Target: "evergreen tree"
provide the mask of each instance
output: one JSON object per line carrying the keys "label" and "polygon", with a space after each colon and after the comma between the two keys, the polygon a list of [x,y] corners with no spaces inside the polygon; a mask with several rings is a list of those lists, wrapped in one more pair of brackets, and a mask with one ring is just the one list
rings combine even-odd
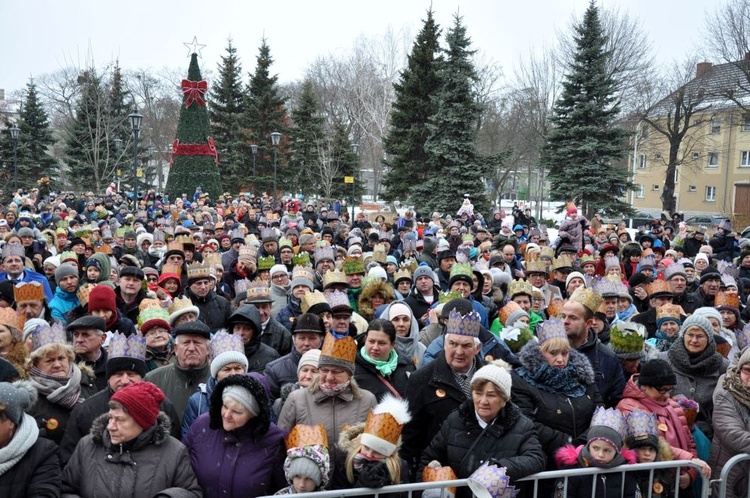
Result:
{"label": "evergreen tree", "polygon": [[196,53],[192,53],[187,80],[183,80],[182,88],[184,97],[177,128],[176,144],[172,152],[172,166],[167,182],[166,191],[171,199],[177,199],[186,193],[191,200],[194,192],[199,187],[213,199],[217,199],[222,192],[215,142],[211,136],[209,117],[204,98],[207,88],[206,82],[202,79]]}
{"label": "evergreen tree", "polygon": [[236,50],[230,37],[226,50],[227,54],[222,57],[219,65],[217,82],[210,91],[209,110],[212,132],[220,150],[220,159],[222,179],[225,184],[239,186],[246,183],[251,174],[250,150],[243,124],[245,110],[241,74],[242,69]]}
{"label": "evergreen tree", "polygon": [[305,194],[318,193],[321,189],[321,185],[315,183],[313,173],[319,169],[320,149],[323,145],[324,133],[324,119],[320,114],[320,105],[314,92],[312,82],[308,80],[303,83],[302,90],[297,108],[292,112],[292,125],[289,131],[290,135],[290,149],[288,175],[291,184],[297,186],[297,190]]}
{"label": "evergreen tree", "polygon": [[424,212],[432,211],[455,212],[460,206],[461,198],[466,194],[470,195],[476,210],[485,210],[489,207],[484,179],[485,174],[483,162],[478,161],[475,143],[475,137],[480,111],[472,86],[477,77],[471,58],[473,51],[469,49],[471,42],[460,17],[456,14],[453,26],[446,35],[447,48],[445,52],[445,61],[439,63],[440,90],[434,95],[438,110],[428,121],[429,138],[425,144],[430,169],[426,180],[415,186],[413,200],[418,209]]}
{"label": "evergreen tree", "polygon": [[[353,154],[352,147],[352,143],[349,137],[349,131],[342,119],[336,119],[333,126],[331,142],[331,155],[332,167],[330,168],[332,175],[332,182],[331,197],[334,199],[347,199],[350,204],[353,198],[355,203],[359,205],[362,195],[366,192],[363,183],[362,185],[358,155]],[[354,184],[345,183],[345,177],[354,177]]]}
{"label": "evergreen tree", "polygon": [[384,141],[384,147],[387,154],[386,164],[388,169],[383,178],[383,183],[386,189],[385,197],[390,200],[405,200],[409,198],[413,187],[428,180],[430,171],[427,165],[427,154],[424,147],[428,137],[427,123],[436,111],[436,102],[432,99],[441,85],[436,69],[441,60],[439,42],[440,29],[433,17],[431,8],[427,13],[427,18],[415,41],[407,66],[401,74],[398,82],[394,84],[396,98],[391,111],[389,132]]}
{"label": "evergreen tree", "polygon": [[[104,189],[109,181],[117,183],[116,172],[120,171],[120,189],[133,191],[133,149],[133,139],[132,128],[128,116],[135,109],[132,100],[126,103],[126,91],[119,63],[116,62],[109,87],[109,91],[107,95],[108,103],[106,107],[106,119],[110,130],[106,145],[107,161],[115,166],[107,168],[107,171],[112,171],[112,179],[104,178],[102,181]],[[139,195],[149,188],[146,182],[147,177],[143,163],[139,161],[139,167],[141,171],[141,176],[136,175]],[[139,136],[139,158],[144,155],[143,129]],[[116,139],[120,140],[120,148],[118,151]]]}
{"label": "evergreen tree", "polygon": [[246,105],[245,126],[249,129],[250,143],[258,145],[258,151],[256,159],[256,176],[252,180],[256,194],[266,192],[272,195],[274,173],[273,148],[271,144],[271,133],[276,131],[282,134],[282,140],[279,147],[277,163],[277,189],[281,191],[287,188],[294,190],[296,186],[291,183],[287,177],[288,170],[284,156],[284,145],[287,140],[287,123],[288,119],[285,107],[285,99],[279,95],[278,80],[278,75],[270,76],[270,70],[273,60],[265,38],[263,38],[256,61],[257,65],[250,79],[246,94]]}
{"label": "evergreen tree", "polygon": [[576,52],[564,79],[562,94],[555,104],[551,121],[553,126],[543,150],[543,160],[549,172],[548,178],[551,184],[551,197],[558,201],[572,200],[579,204],[589,217],[599,210],[609,213],[628,213],[633,209],[622,199],[626,192],[634,187],[629,178],[627,166],[617,162],[625,155],[626,147],[625,132],[615,126],[615,119],[620,111],[616,98],[616,82],[606,73],[607,61],[611,54],[605,50],[606,37],[601,25],[598,9],[592,0],[581,23],[575,27]]}

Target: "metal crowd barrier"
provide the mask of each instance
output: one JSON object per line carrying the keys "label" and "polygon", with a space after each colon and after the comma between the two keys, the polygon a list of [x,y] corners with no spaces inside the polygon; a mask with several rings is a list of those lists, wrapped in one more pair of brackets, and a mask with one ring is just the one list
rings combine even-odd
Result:
{"label": "metal crowd barrier", "polygon": [[[468,481],[464,478],[458,480],[425,482],[385,486],[381,488],[355,488],[340,490],[322,491],[289,495],[295,498],[335,498],[359,496],[377,496],[389,493],[408,493],[408,498],[412,498],[412,492],[422,492],[428,489],[439,489],[442,491],[452,487],[458,488],[468,486]],[[259,498],[274,498],[271,496],[267,496]]]}
{"label": "metal crowd barrier", "polygon": [[[728,490],[727,489],[729,472],[733,469],[733,467],[742,462],[750,460],[750,454],[744,453],[734,456],[725,463],[722,469],[719,479],[711,481],[712,484],[719,483],[719,491],[718,498],[726,498]],[[750,498],[750,486],[748,486],[748,490],[746,496]]]}

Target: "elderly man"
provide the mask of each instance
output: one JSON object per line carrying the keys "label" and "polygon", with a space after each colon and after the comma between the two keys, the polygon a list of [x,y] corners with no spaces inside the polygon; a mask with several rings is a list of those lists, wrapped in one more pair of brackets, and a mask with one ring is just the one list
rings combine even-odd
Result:
{"label": "elderly man", "polygon": [[525,271],[526,279],[536,288],[542,291],[544,298],[544,308],[546,309],[553,300],[561,300],[562,296],[559,288],[548,284],[546,280],[548,276],[548,269],[543,260],[533,260],[531,261],[527,261]]}
{"label": "elderly man", "polygon": [[200,384],[206,382],[210,375],[209,349],[210,331],[207,325],[200,321],[184,323],[173,329],[175,362],[169,365],[155,369],[147,374],[143,379],[157,385],[172,403],[179,416],[180,420],[176,427],[181,428],[182,419],[189,397],[198,389]]}
{"label": "elderly man", "polygon": [[689,295],[688,300],[683,307],[686,314],[691,314],[697,309],[703,307],[713,307],[716,294],[719,292],[721,285],[721,274],[716,270],[709,267],[701,272],[699,282],[700,286],[696,292]]}
{"label": "elderly man", "polygon": [[210,265],[203,263],[194,263],[188,267],[188,282],[187,295],[195,306],[200,310],[198,320],[206,324],[213,333],[226,326],[227,321],[231,315],[232,311],[231,304],[223,297],[218,295],[213,288],[213,282],[211,276],[211,269]]}
{"label": "elderly man", "polygon": [[0,280],[9,280],[15,283],[26,282],[26,283],[37,282],[43,286],[45,297],[48,303],[54,297],[48,281],[44,274],[29,270],[24,268],[25,248],[20,244],[7,244],[3,247],[2,254],[2,271],[0,271]]}
{"label": "elderly man", "polygon": [[275,350],[282,356],[288,354],[292,348],[292,337],[289,331],[275,319],[271,316],[272,304],[272,300],[270,296],[269,289],[263,282],[254,282],[249,285],[247,292],[247,296],[244,302],[246,304],[253,304],[260,311],[262,326],[261,341]]}
{"label": "elderly man", "polygon": [[83,362],[93,370],[95,375],[95,383],[98,390],[104,389],[107,384],[106,369],[106,365],[108,354],[103,346],[106,339],[105,328],[106,330],[105,320],[101,317],[86,315],[74,321],[67,326],[67,331],[72,337],[76,362]]}
{"label": "elderly man", "polygon": [[255,372],[262,373],[266,364],[279,358],[279,353],[275,350],[262,342],[261,337],[262,328],[261,321],[261,315],[257,307],[251,304],[244,304],[236,309],[227,322],[227,326],[228,332],[241,336],[244,344],[244,349],[248,362],[247,372]]}
{"label": "elderly man", "polygon": [[484,363],[480,355],[481,343],[478,337],[481,326],[479,315],[474,311],[462,316],[458,311],[453,310],[449,316],[445,332],[445,346],[443,352],[434,361],[412,373],[406,386],[405,397],[409,403],[412,419],[403,429],[401,455],[413,467],[450,413],[471,398],[470,380],[473,375]]}

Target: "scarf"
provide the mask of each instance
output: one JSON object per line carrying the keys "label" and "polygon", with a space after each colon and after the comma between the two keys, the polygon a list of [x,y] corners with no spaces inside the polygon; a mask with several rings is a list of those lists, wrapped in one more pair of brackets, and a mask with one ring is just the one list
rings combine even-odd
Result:
{"label": "scarf", "polygon": [[348,379],[345,383],[339,384],[332,386],[325,384],[320,384],[320,391],[327,397],[333,397],[338,396],[345,392],[348,389],[350,389],[351,382]]}
{"label": "scarf", "polygon": [[673,343],[668,352],[668,358],[673,367],[691,375],[697,377],[702,377],[708,374],[713,374],[718,371],[722,363],[722,356],[716,352],[715,342],[711,340],[703,351],[697,354],[692,354],[688,352],[684,345],[684,340],[678,340]]}
{"label": "scarf", "polygon": [[656,346],[657,350],[661,352],[668,351],[672,345],[678,337],[677,333],[676,335],[670,336],[665,333],[661,331],[657,331],[655,336],[656,340]]}
{"label": "scarf", "polygon": [[581,450],[578,457],[579,463],[584,467],[592,467],[608,469],[622,465],[626,463],[625,459],[621,452],[618,451],[614,458],[609,462],[605,463],[595,460],[591,455],[586,444]]}
{"label": "scarf", "polygon": [[398,362],[398,355],[396,350],[391,350],[388,360],[383,361],[372,358],[368,355],[364,346],[360,350],[362,358],[375,367],[384,377],[388,377],[396,370]]}
{"label": "scarf", "polygon": [[525,367],[521,367],[517,371],[519,375],[533,386],[537,388],[545,391],[554,393],[561,392],[569,397],[578,398],[584,395],[586,391],[585,387],[579,381],[576,368],[571,362],[563,369],[554,368],[545,362],[534,374]]}
{"label": "scarf", "polygon": [[626,321],[637,312],[636,308],[634,304],[631,304],[629,308],[622,312],[617,312],[617,316],[620,321]]}
{"label": "scarf", "polygon": [[14,467],[25,455],[38,439],[39,431],[36,421],[31,415],[24,413],[20,424],[17,426],[16,431],[12,438],[5,447],[0,449],[0,477],[8,471]]}
{"label": "scarf", "polygon": [[358,472],[362,472],[361,471],[365,463],[375,461],[373,462],[383,461],[383,459],[377,458],[370,458],[365,455],[361,453],[357,453],[353,459],[353,469]]}
{"label": "scarf", "polygon": [[57,376],[47,374],[36,367],[31,367],[29,374],[29,379],[37,390],[41,396],[45,397],[49,402],[63,407],[69,410],[78,404],[84,401],[81,397],[81,371],[77,365],[71,363],[69,373],[65,376]]}
{"label": "scarf", "polygon": [[739,367],[736,365],[729,368],[724,378],[723,385],[724,389],[728,392],[741,404],[746,408],[750,409],[750,387],[742,383],[739,371]]}

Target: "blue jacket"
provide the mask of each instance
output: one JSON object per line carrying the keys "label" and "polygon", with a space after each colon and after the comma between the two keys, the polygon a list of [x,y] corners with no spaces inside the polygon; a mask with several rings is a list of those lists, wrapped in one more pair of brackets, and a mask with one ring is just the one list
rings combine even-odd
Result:
{"label": "blue jacket", "polygon": [[49,307],[51,311],[51,316],[56,319],[60,320],[63,324],[67,323],[66,315],[72,309],[81,304],[76,292],[71,293],[63,291],[61,287],[57,287],[54,298],[49,303]]}
{"label": "blue jacket", "polygon": [[[476,311],[480,316],[481,324],[485,329],[489,329],[488,316],[488,310],[471,295],[467,298],[471,303],[474,311]],[[440,304],[437,300],[431,305],[430,309],[434,309]]]}
{"label": "blue jacket", "polygon": [[[50,287],[46,276],[40,273],[26,269],[24,269],[22,276],[19,281],[28,283],[33,282],[38,282],[42,284],[46,298],[48,303],[52,301],[54,297],[54,295]],[[7,272],[0,272],[0,281],[9,279]]]}
{"label": "blue jacket", "polygon": [[214,389],[218,382],[215,378],[209,377],[208,381],[199,385],[199,390],[189,397],[182,419],[182,438],[186,435],[194,421],[201,415],[209,411],[209,401]]}

